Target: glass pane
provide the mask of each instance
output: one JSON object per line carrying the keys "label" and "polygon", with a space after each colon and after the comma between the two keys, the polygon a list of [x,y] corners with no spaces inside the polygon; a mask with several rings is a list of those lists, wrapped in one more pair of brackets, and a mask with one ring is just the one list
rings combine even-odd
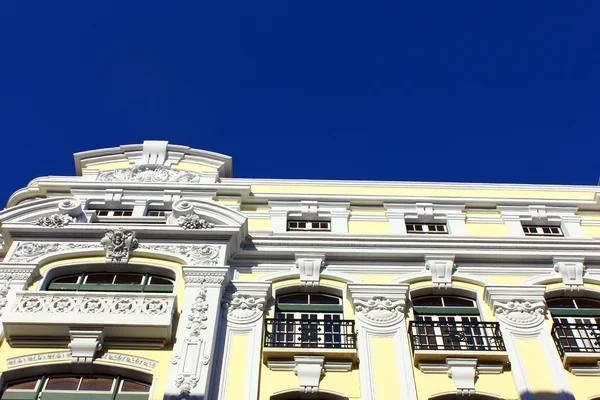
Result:
{"label": "glass pane", "polygon": [[114,284],[141,284],[142,278],[144,276],[137,274],[117,274]]}
{"label": "glass pane", "polygon": [[581,298],[576,298],[578,299],[574,299],[576,304],[578,308],[584,308],[588,309],[591,308],[595,308],[600,309],[600,301],[595,299]]}
{"label": "glass pane", "polygon": [[85,283],[90,284],[112,284],[114,278],[114,274],[104,274],[100,273],[102,274],[91,274],[86,277]]}
{"label": "glass pane", "polygon": [[152,276],[151,275],[149,284],[156,285],[173,285],[173,282],[170,280],[166,278]]}
{"label": "glass pane", "polygon": [[329,295],[317,294],[311,294],[310,297],[310,304],[340,304],[340,298],[333,296]]}
{"label": "glass pane", "polygon": [[77,283],[79,279],[79,275],[71,275],[73,276],[68,276],[57,278],[52,281],[52,283]]}
{"label": "glass pane", "polygon": [[575,308],[573,301],[573,299],[563,298],[554,298],[556,299],[551,299],[547,300],[547,304],[549,308]]}
{"label": "glass pane", "polygon": [[444,300],[445,306],[453,307],[473,307],[475,306],[475,302],[471,299],[462,298],[458,297],[444,297]]}
{"label": "glass pane", "polygon": [[113,383],[113,378],[102,378],[88,377],[84,377],[79,388],[80,391],[111,391]]}
{"label": "glass pane", "polygon": [[148,393],[150,390],[150,385],[142,383],[126,380],[124,380],[121,388],[120,392],[141,392]]}
{"label": "glass pane", "polygon": [[412,300],[413,304],[413,306],[437,306],[441,307],[442,306],[442,302],[441,297],[435,296],[426,296],[428,297],[423,297],[417,298]]}
{"label": "glass pane", "polygon": [[39,379],[35,379],[37,380],[22,382],[11,384],[8,385],[7,389],[24,390],[28,390],[32,391],[36,389]]}
{"label": "glass pane", "polygon": [[49,378],[46,386],[44,390],[77,390],[80,379],[79,377],[59,377],[57,378]]}
{"label": "glass pane", "polygon": [[288,295],[282,296],[278,298],[278,303],[285,304],[308,304],[308,295],[306,294],[294,294],[292,295]]}

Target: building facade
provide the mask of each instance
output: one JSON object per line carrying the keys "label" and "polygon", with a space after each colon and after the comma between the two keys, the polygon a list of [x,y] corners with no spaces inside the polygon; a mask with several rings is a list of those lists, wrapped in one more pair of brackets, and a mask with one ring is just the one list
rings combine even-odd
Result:
{"label": "building facade", "polygon": [[1,399],[92,399],[99,400],[178,399],[226,400],[345,399],[600,399],[600,188],[593,186],[250,179],[232,178],[232,161],[228,156],[157,141],[75,153],[76,177],[39,177],[12,195],[0,216],[2,247],[0,255]]}

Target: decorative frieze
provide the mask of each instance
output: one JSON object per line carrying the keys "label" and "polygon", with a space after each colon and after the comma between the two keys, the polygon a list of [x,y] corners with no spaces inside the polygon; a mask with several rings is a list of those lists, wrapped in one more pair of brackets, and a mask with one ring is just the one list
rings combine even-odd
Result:
{"label": "decorative frieze", "polygon": [[129,259],[131,251],[136,249],[139,243],[135,236],[135,232],[118,228],[118,229],[107,231],[101,241],[101,243],[104,247],[106,251],[106,262],[111,263],[115,262],[120,263],[126,263]]}
{"label": "decorative frieze", "polygon": [[[61,352],[39,353],[25,356],[9,358],[6,362],[9,369],[17,367],[26,364],[45,363],[60,360],[67,360],[72,358],[72,353],[67,351],[68,352]],[[137,365],[135,366],[150,370],[154,369],[158,364],[157,362],[146,358],[111,352],[107,352],[99,355],[96,360],[110,361],[119,363]]]}
{"label": "decorative frieze", "polygon": [[24,282],[28,280],[32,272],[33,268],[24,268],[15,267],[11,268],[4,268],[0,269],[0,281],[22,281]]}
{"label": "decorative frieze", "polygon": [[33,225],[45,227],[56,228],[60,228],[68,225],[73,222],[74,222],[74,218],[66,214],[54,214],[52,215],[38,218],[32,222]]}
{"label": "decorative frieze", "polygon": [[27,242],[20,242],[17,246],[7,262],[23,262],[28,263],[39,259],[49,254],[67,251],[90,249],[100,249],[102,245],[94,243],[49,243]]}
{"label": "decorative frieze", "polygon": [[170,167],[154,164],[152,165],[140,165],[133,168],[118,169],[100,172],[96,179],[97,181],[108,182],[134,182],[157,183],[201,183],[201,174],[194,172],[168,168]]}
{"label": "decorative frieze", "polygon": [[150,250],[158,252],[170,253],[184,258],[189,265],[210,266],[219,265],[219,260],[220,250],[219,246],[209,245],[168,245],[146,244],[140,244],[137,248]]}

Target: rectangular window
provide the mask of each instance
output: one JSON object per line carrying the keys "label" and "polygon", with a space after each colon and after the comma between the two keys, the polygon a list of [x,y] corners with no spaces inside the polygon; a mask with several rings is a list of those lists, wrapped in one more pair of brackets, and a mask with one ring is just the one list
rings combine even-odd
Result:
{"label": "rectangular window", "polygon": [[406,227],[407,233],[435,234],[448,234],[447,228],[445,224],[435,223],[406,223]]}
{"label": "rectangular window", "polygon": [[330,231],[330,222],[326,221],[288,221],[288,231]]}
{"label": "rectangular window", "polygon": [[100,217],[131,217],[133,213],[133,210],[128,210],[122,209],[124,210],[97,210],[97,216]]}
{"label": "rectangular window", "polygon": [[526,236],[563,236],[561,228],[557,226],[552,226],[530,225],[523,225],[523,230]]}
{"label": "rectangular window", "polygon": [[159,210],[149,210],[146,212],[146,216],[157,217],[166,217],[171,214],[170,213],[169,211]]}

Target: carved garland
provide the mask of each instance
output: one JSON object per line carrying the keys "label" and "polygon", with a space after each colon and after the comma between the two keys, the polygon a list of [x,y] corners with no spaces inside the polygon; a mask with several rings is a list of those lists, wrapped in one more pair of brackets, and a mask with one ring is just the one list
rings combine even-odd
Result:
{"label": "carved garland", "polygon": [[154,183],[200,183],[201,177],[199,173],[182,170],[173,169],[160,165],[141,165],[133,168],[119,169],[100,172],[96,179],[98,181],[114,182],[118,181],[127,182],[125,181]]}
{"label": "carved garland", "polygon": [[494,302],[495,308],[495,313],[499,319],[503,319],[508,323],[522,327],[531,326],[531,327],[536,326],[540,323],[543,322],[546,309],[545,303],[542,301],[531,303],[530,301],[522,299],[516,299],[505,302],[507,303]]}
{"label": "carved garland", "polygon": [[73,222],[74,222],[74,218],[66,214],[54,214],[52,215],[38,218],[32,222],[32,224],[38,226],[56,228],[60,228],[68,225]]}

